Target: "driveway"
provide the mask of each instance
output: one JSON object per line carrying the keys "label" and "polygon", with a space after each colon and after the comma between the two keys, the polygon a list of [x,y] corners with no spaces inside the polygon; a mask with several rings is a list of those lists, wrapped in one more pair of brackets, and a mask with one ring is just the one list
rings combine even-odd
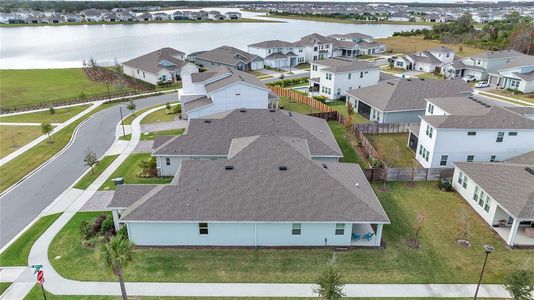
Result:
{"label": "driveway", "polygon": [[[115,138],[115,128],[120,119],[119,106],[123,106],[123,113],[126,109],[127,102],[101,111],[90,117],[80,128],[71,146],[64,152],[51,162],[22,182],[8,193],[0,198],[0,248],[6,244],[35,218],[51,203],[83,174],[88,168],[84,166],[83,159],[84,153],[90,150],[101,156],[112,144]],[[173,94],[138,99],[134,101],[139,109],[149,106],[175,101],[177,97]]]}

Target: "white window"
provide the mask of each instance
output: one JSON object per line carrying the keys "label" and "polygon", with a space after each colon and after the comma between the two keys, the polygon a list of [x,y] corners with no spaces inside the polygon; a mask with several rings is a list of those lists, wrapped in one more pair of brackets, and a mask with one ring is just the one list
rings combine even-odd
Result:
{"label": "white window", "polygon": [[491,155],[490,160],[490,162],[495,162],[496,160],[496,155]]}
{"label": "white window", "polygon": [[292,225],[292,235],[301,235],[301,223],[295,223],[293,224]]}
{"label": "white window", "polygon": [[465,174],[463,180],[463,185],[462,185],[464,189],[467,189],[468,182],[468,178]]}
{"label": "white window", "polygon": [[434,107],[435,106],[429,103],[428,106],[428,112],[431,114],[433,114]]}
{"label": "white window", "polygon": [[476,131],[468,131],[467,134],[469,136],[476,136]]}
{"label": "white window", "polygon": [[488,196],[490,195],[486,195],[486,200],[484,206],[484,210],[487,212],[489,212],[491,204],[491,200],[492,201],[490,197]]}
{"label": "white window", "polygon": [[433,128],[428,124],[427,123],[426,131],[426,135],[430,137],[431,138],[432,138],[433,132]]}
{"label": "white window", "polygon": [[363,72],[360,72],[360,78],[363,78]]}
{"label": "white window", "polygon": [[330,73],[326,73],[326,78],[327,80],[331,80],[332,78],[332,74]]}
{"label": "white window", "polygon": [[166,165],[169,166],[171,165],[171,160],[168,156],[167,158],[165,158]]}
{"label": "white window", "polygon": [[336,224],[335,231],[335,235],[344,235],[345,224],[341,223],[337,223],[339,224]]}
{"label": "white window", "polygon": [[482,190],[480,190],[480,193],[479,202],[478,202],[480,207],[483,207],[484,201],[485,200],[485,196],[486,196],[484,191]]}
{"label": "white window", "polygon": [[317,65],[312,65],[312,69],[313,71],[317,71]]}

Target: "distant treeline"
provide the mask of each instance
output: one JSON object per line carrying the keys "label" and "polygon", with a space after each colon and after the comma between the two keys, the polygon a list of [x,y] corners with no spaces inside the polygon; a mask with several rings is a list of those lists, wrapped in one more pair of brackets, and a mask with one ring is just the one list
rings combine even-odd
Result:
{"label": "distant treeline", "polygon": [[502,20],[496,20],[483,24],[481,29],[475,28],[475,23],[470,14],[465,14],[457,20],[447,23],[436,24],[432,29],[414,30],[394,33],[393,36],[414,36],[423,35],[425,39],[439,40],[445,43],[462,44],[482,49],[495,50],[512,49],[530,55],[534,55],[534,23],[531,17],[521,16],[515,12],[507,16]]}
{"label": "distant treeline", "polygon": [[8,13],[19,8],[41,11],[51,10],[59,12],[75,12],[93,8],[98,9],[110,9],[118,7],[126,8],[137,7],[159,6],[163,8],[168,7],[201,7],[209,3],[209,6],[218,6],[227,5],[229,2],[215,1],[211,2],[193,1],[26,1],[2,0],[0,3],[0,11]]}

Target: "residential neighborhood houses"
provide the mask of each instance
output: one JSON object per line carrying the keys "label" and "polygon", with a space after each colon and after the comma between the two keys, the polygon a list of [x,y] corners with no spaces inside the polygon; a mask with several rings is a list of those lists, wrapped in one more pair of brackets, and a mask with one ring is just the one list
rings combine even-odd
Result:
{"label": "residential neighborhood houses", "polygon": [[440,73],[443,66],[450,63],[454,60],[454,51],[444,46],[440,46],[426,51],[421,51],[411,54],[405,56],[397,57],[394,61],[394,67],[397,68],[407,70],[414,70],[432,73],[436,72]]}

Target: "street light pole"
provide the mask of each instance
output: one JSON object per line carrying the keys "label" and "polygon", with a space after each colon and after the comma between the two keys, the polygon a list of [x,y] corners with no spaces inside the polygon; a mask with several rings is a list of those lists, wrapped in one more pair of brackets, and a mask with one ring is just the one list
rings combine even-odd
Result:
{"label": "street light pole", "polygon": [[487,261],[489,254],[494,252],[495,250],[495,248],[493,246],[489,245],[484,245],[485,254],[486,254],[484,261],[479,280],[474,297],[474,300],[476,300],[478,295],[478,293],[481,283],[485,269]]}
{"label": "street light pole", "polygon": [[125,133],[124,123],[123,120],[122,107],[119,107],[120,111],[120,115],[122,128],[123,132],[123,138],[126,134]]}

